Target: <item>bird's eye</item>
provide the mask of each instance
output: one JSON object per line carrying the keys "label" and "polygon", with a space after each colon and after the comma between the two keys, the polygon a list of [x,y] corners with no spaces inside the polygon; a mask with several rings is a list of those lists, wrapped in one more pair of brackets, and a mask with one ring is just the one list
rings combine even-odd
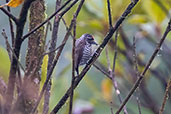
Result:
{"label": "bird's eye", "polygon": [[90,41],[95,39],[91,38],[93,37],[87,39],[90,40]]}

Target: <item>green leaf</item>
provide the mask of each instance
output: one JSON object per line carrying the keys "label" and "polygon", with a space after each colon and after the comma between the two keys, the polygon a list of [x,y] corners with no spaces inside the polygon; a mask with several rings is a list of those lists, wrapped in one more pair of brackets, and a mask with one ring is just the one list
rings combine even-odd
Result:
{"label": "green leaf", "polygon": [[48,60],[48,55],[46,55],[45,57],[44,55],[42,66],[41,67],[42,71],[41,76],[40,89],[42,88],[44,83],[46,79],[47,72]]}
{"label": "green leaf", "polygon": [[9,74],[10,66],[10,62],[9,57],[7,52],[4,48],[0,47],[0,75],[5,81],[6,82],[7,82]]}
{"label": "green leaf", "polygon": [[166,18],[166,14],[165,13],[158,4],[157,4],[152,0],[143,0],[142,3],[144,4],[142,4],[144,8],[144,9],[149,16],[150,18],[151,16],[151,20],[154,21],[159,24]]}
{"label": "green leaf", "polygon": [[131,24],[140,24],[147,23],[149,21],[147,16],[145,15],[140,15],[136,14],[138,15],[133,15],[129,17],[128,22]]}

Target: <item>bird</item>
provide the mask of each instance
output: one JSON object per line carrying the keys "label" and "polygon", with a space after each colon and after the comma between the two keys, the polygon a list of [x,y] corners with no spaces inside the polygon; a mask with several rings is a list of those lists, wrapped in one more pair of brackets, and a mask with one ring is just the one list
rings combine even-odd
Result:
{"label": "bird", "polygon": [[92,45],[98,45],[95,41],[93,36],[90,34],[83,34],[80,38],[76,40],[75,45],[75,56],[74,54],[75,60],[75,69],[78,76],[79,74],[79,66],[81,65],[85,65],[91,57],[93,53],[92,52]]}

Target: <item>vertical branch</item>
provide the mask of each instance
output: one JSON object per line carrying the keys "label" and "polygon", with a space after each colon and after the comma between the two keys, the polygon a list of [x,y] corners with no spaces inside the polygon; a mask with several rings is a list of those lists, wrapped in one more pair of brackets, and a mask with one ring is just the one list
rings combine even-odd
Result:
{"label": "vertical branch", "polygon": [[163,114],[164,108],[167,100],[169,96],[168,97],[169,89],[171,89],[171,78],[170,78],[167,85],[164,96],[162,104],[160,109],[159,114]]}
{"label": "vertical branch", "polygon": [[[138,64],[136,50],[136,40],[134,35],[133,40],[133,55],[135,68],[136,74],[137,79],[139,77]],[[141,114],[141,106],[139,97],[140,93],[140,89],[138,87],[137,91],[136,100],[137,101],[139,114]]]}
{"label": "vertical branch", "polygon": [[113,26],[112,25],[112,20],[111,9],[110,0],[107,0],[108,13],[109,22],[110,30]]}
{"label": "vertical branch", "polygon": [[69,114],[72,114],[73,100],[74,92],[74,88],[75,74],[75,49],[76,35],[76,19],[75,14],[73,18],[75,19],[73,19],[74,21],[73,20],[74,25],[73,30],[73,41],[72,56],[72,74],[71,89],[70,104],[69,107]]}
{"label": "vertical branch", "polygon": [[[120,102],[121,103],[122,103],[122,99],[119,88],[118,89],[118,84],[116,80],[115,79],[115,70],[117,55],[117,50],[118,52],[117,48],[117,44],[118,34],[118,30],[117,28],[115,35],[114,49],[115,51],[114,52],[113,63],[113,67],[111,72],[110,73],[110,74],[112,78],[113,85],[115,89],[115,91]],[[123,112],[124,110],[124,114],[128,114],[126,107],[125,106]]]}
{"label": "vertical branch", "polygon": [[143,71],[140,75],[140,77],[139,77],[130,91],[121,105],[117,111],[116,114],[119,114],[120,113],[122,109],[128,101],[135,91],[139,86],[141,83],[146,73],[149,69],[149,68],[153,61],[159,51],[161,47],[161,46],[166,38],[166,37],[171,30],[171,19],[170,19],[167,27],[159,43],[153,53],[146,65]]}
{"label": "vertical branch", "polygon": [[[10,18],[8,19],[9,21],[10,28],[11,36],[12,41],[11,39],[12,43],[12,46],[13,48],[15,44],[14,43],[15,39],[14,34],[14,30],[12,21]],[[10,12],[11,12],[10,8],[11,7],[7,6],[7,10]],[[8,1],[10,0],[6,0],[6,3],[10,2]]]}
{"label": "vertical branch", "polygon": [[[58,32],[60,20],[58,16],[58,14],[57,14],[54,19],[53,27],[52,32],[51,45],[50,43],[49,51],[51,51],[55,49],[56,47],[58,35]],[[50,91],[51,89],[51,78],[49,82],[47,85],[47,87],[45,91],[44,100],[43,114],[48,114],[49,108]],[[48,65],[48,66],[47,70],[49,71],[52,64],[55,56],[55,52],[53,52],[49,54]],[[56,6],[55,11],[59,9],[61,4],[61,0],[56,0]]]}

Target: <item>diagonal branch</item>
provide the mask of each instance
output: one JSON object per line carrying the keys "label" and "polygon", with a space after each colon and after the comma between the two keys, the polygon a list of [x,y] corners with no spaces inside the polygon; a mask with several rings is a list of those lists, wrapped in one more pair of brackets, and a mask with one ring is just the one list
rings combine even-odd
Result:
{"label": "diagonal branch", "polygon": [[4,8],[2,8],[4,7],[0,8],[2,11],[3,12],[10,18],[17,24],[18,24],[18,19],[8,11]]}
{"label": "diagonal branch", "polygon": [[163,114],[164,108],[166,104],[166,102],[168,98],[169,89],[171,89],[171,78],[170,78],[166,88],[165,93],[163,100],[162,105],[160,109],[159,114]]}
{"label": "diagonal branch", "polygon": [[170,20],[164,34],[163,35],[160,41],[152,55],[150,59],[146,65],[143,71],[140,75],[140,76],[137,80],[127,96],[124,101],[119,108],[116,113],[117,114],[119,114],[120,113],[122,109],[128,101],[135,91],[139,86],[141,83],[141,82],[143,79],[147,71],[148,71],[151,64],[159,51],[161,46],[166,38],[167,34],[171,31],[171,18]]}
{"label": "diagonal branch", "polygon": [[[122,15],[118,20],[115,25],[115,26],[111,28],[113,29],[110,29],[108,33],[105,37],[102,43],[98,48],[94,54],[88,62],[86,66],[84,68],[79,76],[77,76],[77,77],[74,84],[74,88],[76,88],[85,75],[88,71],[92,65],[97,59],[100,55],[102,51],[112,37],[114,33],[119,27],[128,15],[129,13],[130,15],[131,11],[135,6],[138,2],[138,0],[134,0],[136,1],[134,3],[130,3],[127,8]],[[71,93],[71,88],[69,88],[65,94],[58,103],[52,111],[51,114],[57,113],[62,106],[63,106],[70,95]]]}

